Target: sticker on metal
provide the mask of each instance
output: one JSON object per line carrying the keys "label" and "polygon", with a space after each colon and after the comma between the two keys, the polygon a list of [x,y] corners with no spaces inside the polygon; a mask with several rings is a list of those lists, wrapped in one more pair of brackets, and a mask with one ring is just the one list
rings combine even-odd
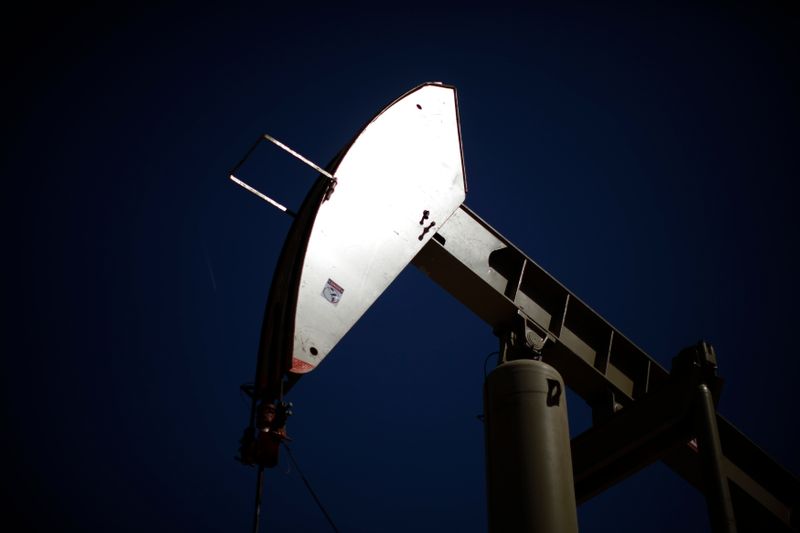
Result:
{"label": "sticker on metal", "polygon": [[328,279],[322,291],[322,295],[326,300],[335,305],[341,300],[344,290],[343,288],[330,279]]}

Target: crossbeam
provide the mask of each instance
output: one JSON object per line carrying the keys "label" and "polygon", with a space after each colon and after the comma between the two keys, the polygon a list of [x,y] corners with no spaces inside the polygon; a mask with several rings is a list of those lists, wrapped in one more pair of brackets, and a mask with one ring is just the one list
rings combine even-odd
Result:
{"label": "crossbeam", "polygon": [[[535,341],[537,355],[560,372],[566,384],[591,406],[595,412],[594,427],[572,440],[577,499],[581,502],[659,458],[693,485],[702,490],[703,482],[699,477],[699,460],[692,430],[686,423],[688,401],[669,372],[466,206],[462,205],[413,260],[413,264],[470,309],[497,332],[505,331],[521,318]],[[779,530],[792,530],[796,525],[792,517],[800,500],[800,483],[717,413],[716,420],[723,452],[723,474],[730,484],[738,524],[772,524]]]}

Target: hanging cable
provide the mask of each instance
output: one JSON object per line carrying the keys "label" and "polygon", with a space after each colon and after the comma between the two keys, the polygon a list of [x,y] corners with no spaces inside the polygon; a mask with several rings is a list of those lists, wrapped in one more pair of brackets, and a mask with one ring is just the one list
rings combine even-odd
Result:
{"label": "hanging cable", "polygon": [[493,355],[498,355],[499,357],[499,351],[495,351],[488,354],[484,362],[484,378],[487,378],[487,373],[486,366],[490,357]]}
{"label": "hanging cable", "polygon": [[288,445],[283,440],[283,445],[287,452],[291,462],[303,481],[308,490],[334,531],[339,533],[339,531],[332,519],[324,507],[305,476],[296,461]]}
{"label": "hanging cable", "polygon": [[263,491],[264,466],[259,466],[258,470],[254,514],[252,533],[258,533],[261,509],[261,503]]}

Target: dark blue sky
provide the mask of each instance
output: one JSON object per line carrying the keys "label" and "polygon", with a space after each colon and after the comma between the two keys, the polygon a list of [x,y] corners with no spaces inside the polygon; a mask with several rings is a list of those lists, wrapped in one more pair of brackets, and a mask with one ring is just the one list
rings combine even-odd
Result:
{"label": "dark blue sky", "polygon": [[[719,411],[792,472],[800,472],[796,380],[798,178],[800,137],[798,13],[769,3],[740,7],[651,8],[548,4],[523,10],[499,5],[445,9],[422,3],[381,8],[274,8],[261,5],[63,8],[7,15],[4,43],[7,129],[2,147],[5,322],[2,353],[3,503],[33,531],[248,531],[255,473],[233,461],[249,407],[238,386],[252,380],[262,316],[271,274],[291,220],[227,181],[227,172],[260,133],[268,132],[323,165],[382,107],[420,82],[440,80],[458,87],[470,207],[662,364],[702,337],[715,345],[726,384]],[[412,267],[405,271],[321,366],[292,391],[295,414],[288,427],[297,459],[341,531],[486,531],[481,389],[484,359],[497,345],[488,327]],[[707,531],[703,497],[659,463],[579,508],[581,531]],[[327,525],[286,457],[266,478],[262,531],[326,531]],[[313,180],[313,172],[268,150],[240,177],[296,208]],[[572,432],[589,427],[589,409],[570,395]]]}

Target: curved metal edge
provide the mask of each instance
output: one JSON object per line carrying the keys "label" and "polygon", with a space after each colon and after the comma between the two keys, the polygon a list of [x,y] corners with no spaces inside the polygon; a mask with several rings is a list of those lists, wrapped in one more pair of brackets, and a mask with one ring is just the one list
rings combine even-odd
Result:
{"label": "curved metal edge", "polygon": [[286,238],[273,277],[264,315],[256,371],[254,396],[260,399],[272,400],[281,397],[281,380],[288,370],[291,360],[292,336],[298,287],[308,241],[317,212],[329,189],[330,181],[327,177],[320,175],[310,189]]}
{"label": "curved metal edge", "polygon": [[387,110],[399,101],[405,98],[415,92],[427,86],[437,86],[453,90],[455,102],[456,119],[459,142],[462,147],[461,156],[461,165],[463,170],[464,188],[465,192],[468,192],[468,187],[466,169],[463,152],[463,139],[461,133],[461,121],[459,101],[458,96],[458,92],[455,86],[447,83],[435,81],[423,83],[406,92],[387,105],[371,119],[362,128],[347,147],[349,149],[350,146],[366,127],[377,119]]}
{"label": "curved metal edge", "polygon": [[[308,242],[318,211],[330,189],[331,179],[321,174],[312,186],[302,204],[285,240],[273,277],[265,310],[262,326],[254,384],[254,400],[274,400],[282,397],[300,379],[300,374],[290,372],[292,361],[292,351],[294,335],[294,324],[300,280],[304,264]],[[425,82],[408,91],[388,104],[363,125],[350,141],[331,161],[324,169],[334,175],[339,164],[363,131],[382,114],[398,101],[425,87],[433,85],[449,88],[455,91],[455,87],[438,82]],[[457,115],[460,139],[460,119]]]}

